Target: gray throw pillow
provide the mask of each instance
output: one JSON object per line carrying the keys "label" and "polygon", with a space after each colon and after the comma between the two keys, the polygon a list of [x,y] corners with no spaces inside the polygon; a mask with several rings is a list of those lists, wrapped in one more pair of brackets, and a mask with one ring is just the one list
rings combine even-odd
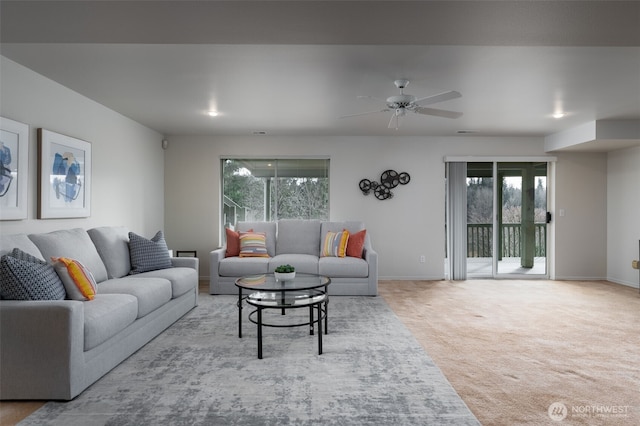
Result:
{"label": "gray throw pillow", "polygon": [[65,287],[53,267],[53,266],[44,261],[24,252],[18,248],[14,248],[11,253],[5,255],[0,258],[0,291],[3,299],[22,300],[60,300],[65,299],[66,295]]}
{"label": "gray throw pillow", "polygon": [[131,269],[130,274],[136,274],[149,271],[171,268],[172,266],[171,259],[169,253],[162,231],[158,231],[154,237],[150,240],[140,236],[132,232],[129,232],[129,247],[131,262]]}

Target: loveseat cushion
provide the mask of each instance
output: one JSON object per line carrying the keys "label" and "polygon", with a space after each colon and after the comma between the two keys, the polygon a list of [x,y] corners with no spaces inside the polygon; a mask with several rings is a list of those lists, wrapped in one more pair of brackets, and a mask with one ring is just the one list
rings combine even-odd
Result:
{"label": "loveseat cushion", "polygon": [[350,257],[339,258],[337,257],[322,257],[318,263],[318,274],[334,278],[363,278],[368,277],[368,263],[364,260],[360,258]]}
{"label": "loveseat cushion", "polygon": [[236,277],[251,275],[256,275],[267,274],[269,271],[269,258],[251,258],[229,257],[220,260],[218,266],[218,272],[219,276]]}
{"label": "loveseat cushion", "polygon": [[94,300],[87,302],[83,302],[84,310],[84,350],[87,351],[99,345],[115,335],[131,324],[136,320],[138,313],[138,302],[136,297],[128,294],[97,294]]}
{"label": "loveseat cushion", "polygon": [[273,273],[278,266],[288,264],[294,266],[296,272],[314,274],[318,274],[318,256],[306,254],[280,254],[271,259],[269,263],[269,273]]}
{"label": "loveseat cushion", "polygon": [[168,280],[171,285],[171,297],[174,299],[184,294],[198,286],[198,272],[196,269],[185,267],[171,267],[173,268],[151,271],[135,275],[135,277],[144,278],[155,278]]}
{"label": "loveseat cushion", "polygon": [[321,222],[316,220],[295,220],[280,220],[278,223],[278,231],[276,249],[276,254],[303,254],[319,256],[321,243],[320,232]]}
{"label": "loveseat cushion", "polygon": [[78,228],[73,229],[54,231],[54,232],[38,234],[32,234],[28,236],[38,248],[44,259],[48,260],[52,257],[65,257],[78,260],[91,271],[97,283],[99,283],[107,279],[107,272],[104,264],[98,253],[96,248],[88,234],[84,229]]}
{"label": "loveseat cushion", "polygon": [[124,227],[108,227],[102,227],[92,228],[87,231],[106,267],[108,278],[119,278],[128,275],[131,269],[131,261],[130,263],[128,229]]}
{"label": "loveseat cushion", "polygon": [[140,278],[136,277],[126,277],[108,280],[100,283],[99,288],[100,294],[127,294],[135,296],[138,301],[138,309],[137,318],[141,318],[170,301],[172,297],[172,288],[171,283],[168,279],[147,277],[148,278]]}

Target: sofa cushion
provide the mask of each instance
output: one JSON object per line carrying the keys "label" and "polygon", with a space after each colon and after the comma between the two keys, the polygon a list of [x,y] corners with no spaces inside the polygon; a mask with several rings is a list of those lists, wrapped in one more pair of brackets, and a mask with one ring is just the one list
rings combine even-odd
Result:
{"label": "sofa cushion", "polygon": [[29,238],[26,234],[16,234],[12,235],[0,235],[0,256],[11,253],[14,248],[18,248],[24,252],[29,254],[41,260],[44,260],[44,258],[35,244]]}
{"label": "sofa cushion", "polygon": [[267,251],[265,233],[259,232],[239,232],[239,238],[240,244],[239,257],[270,257]]}
{"label": "sofa cushion", "polygon": [[10,254],[3,255],[0,259],[0,293],[3,299],[22,300],[60,300],[66,298],[66,292],[63,284],[58,275],[50,264],[31,255],[15,247]]}
{"label": "sofa cushion", "polygon": [[175,267],[173,268],[151,271],[136,275],[134,277],[147,278],[159,278],[168,280],[171,285],[172,298],[176,298],[184,294],[198,286],[198,271],[195,269],[187,267]]}
{"label": "sofa cushion", "polygon": [[119,278],[128,275],[131,269],[131,262],[130,262],[128,229],[124,227],[98,227],[87,231],[97,250],[107,270],[108,278]]}
{"label": "sofa cushion", "polygon": [[138,301],[138,307],[137,318],[141,318],[151,312],[167,303],[172,297],[172,287],[170,281],[166,279],[149,277],[141,278],[137,276],[118,278],[102,282],[99,286],[100,294],[128,294],[136,297]]}
{"label": "sofa cushion", "polygon": [[276,249],[276,254],[305,254],[319,256],[321,239],[320,232],[321,222],[316,220],[280,220],[278,223],[278,231]]}
{"label": "sofa cushion", "polygon": [[72,259],[62,257],[60,258],[52,258],[56,272],[62,281],[64,285],[67,294],[67,298],[80,301],[93,300],[97,291],[97,284],[91,272],[79,261]]}
{"label": "sofa cushion", "polygon": [[219,260],[218,271],[219,276],[233,277],[237,277],[249,275],[254,275],[267,274],[269,271],[269,258],[250,258],[230,257]]}
{"label": "sofa cushion", "polygon": [[131,324],[136,320],[138,312],[138,302],[136,297],[128,294],[98,294],[94,300],[90,302],[84,302],[84,350],[87,351],[97,346],[106,341]]}
{"label": "sofa cushion", "polygon": [[147,239],[133,232],[129,232],[129,250],[131,261],[131,267],[130,274],[138,274],[144,272],[168,268],[172,267],[170,255],[162,231],[158,231],[152,239]]}
{"label": "sofa cushion", "polygon": [[339,258],[337,257],[322,257],[318,263],[318,274],[334,278],[363,278],[368,276],[368,263],[364,260],[360,258],[350,257]]}
{"label": "sofa cushion", "polygon": [[277,266],[290,264],[290,265],[294,266],[296,272],[314,274],[318,274],[318,256],[305,254],[281,254],[272,258],[269,263],[269,273],[273,273]]}
{"label": "sofa cushion", "polygon": [[247,232],[252,231],[265,233],[265,238],[266,246],[268,254],[272,257],[276,255],[276,231],[277,227],[275,222],[238,222],[236,226],[238,232]]}
{"label": "sofa cushion", "polygon": [[104,264],[98,253],[96,248],[88,234],[84,229],[78,228],[73,229],[54,231],[54,232],[38,234],[31,234],[29,237],[39,249],[44,259],[49,259],[52,257],[65,257],[75,259],[79,261],[89,269],[98,283],[107,279],[107,272]]}
{"label": "sofa cushion", "polygon": [[321,257],[345,257],[346,253],[347,245],[350,236],[348,231],[344,230],[345,231],[335,232],[330,231],[325,234],[323,241],[321,252]]}

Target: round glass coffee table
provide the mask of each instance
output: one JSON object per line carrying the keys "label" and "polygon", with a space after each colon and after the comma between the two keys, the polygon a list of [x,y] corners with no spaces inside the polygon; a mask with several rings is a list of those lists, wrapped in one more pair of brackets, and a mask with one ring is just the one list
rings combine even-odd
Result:
{"label": "round glass coffee table", "polygon": [[[323,319],[324,321],[324,334],[328,334],[328,298],[327,289],[331,282],[329,277],[311,274],[296,273],[294,279],[278,281],[273,274],[254,275],[242,277],[236,280],[235,284],[238,288],[238,337],[242,338],[242,318],[243,302],[257,308],[249,314],[249,320],[257,325],[258,335],[258,358],[262,359],[262,327],[295,327],[309,325],[311,335],[314,334],[315,323],[318,325],[318,336],[319,354],[322,354]],[[296,309],[299,308],[309,308],[309,320],[295,323],[272,323],[263,321],[263,309],[279,309],[284,316],[287,309]]]}

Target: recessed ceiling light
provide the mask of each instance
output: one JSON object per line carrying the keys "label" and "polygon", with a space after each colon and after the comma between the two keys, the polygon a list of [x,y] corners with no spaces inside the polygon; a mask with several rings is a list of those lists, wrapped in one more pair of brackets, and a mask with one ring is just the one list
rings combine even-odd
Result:
{"label": "recessed ceiling light", "polygon": [[210,110],[207,114],[212,117],[215,117],[219,115],[219,112],[218,111]]}
{"label": "recessed ceiling light", "polygon": [[558,119],[563,118],[566,114],[562,112],[557,112],[553,114],[552,117]]}

